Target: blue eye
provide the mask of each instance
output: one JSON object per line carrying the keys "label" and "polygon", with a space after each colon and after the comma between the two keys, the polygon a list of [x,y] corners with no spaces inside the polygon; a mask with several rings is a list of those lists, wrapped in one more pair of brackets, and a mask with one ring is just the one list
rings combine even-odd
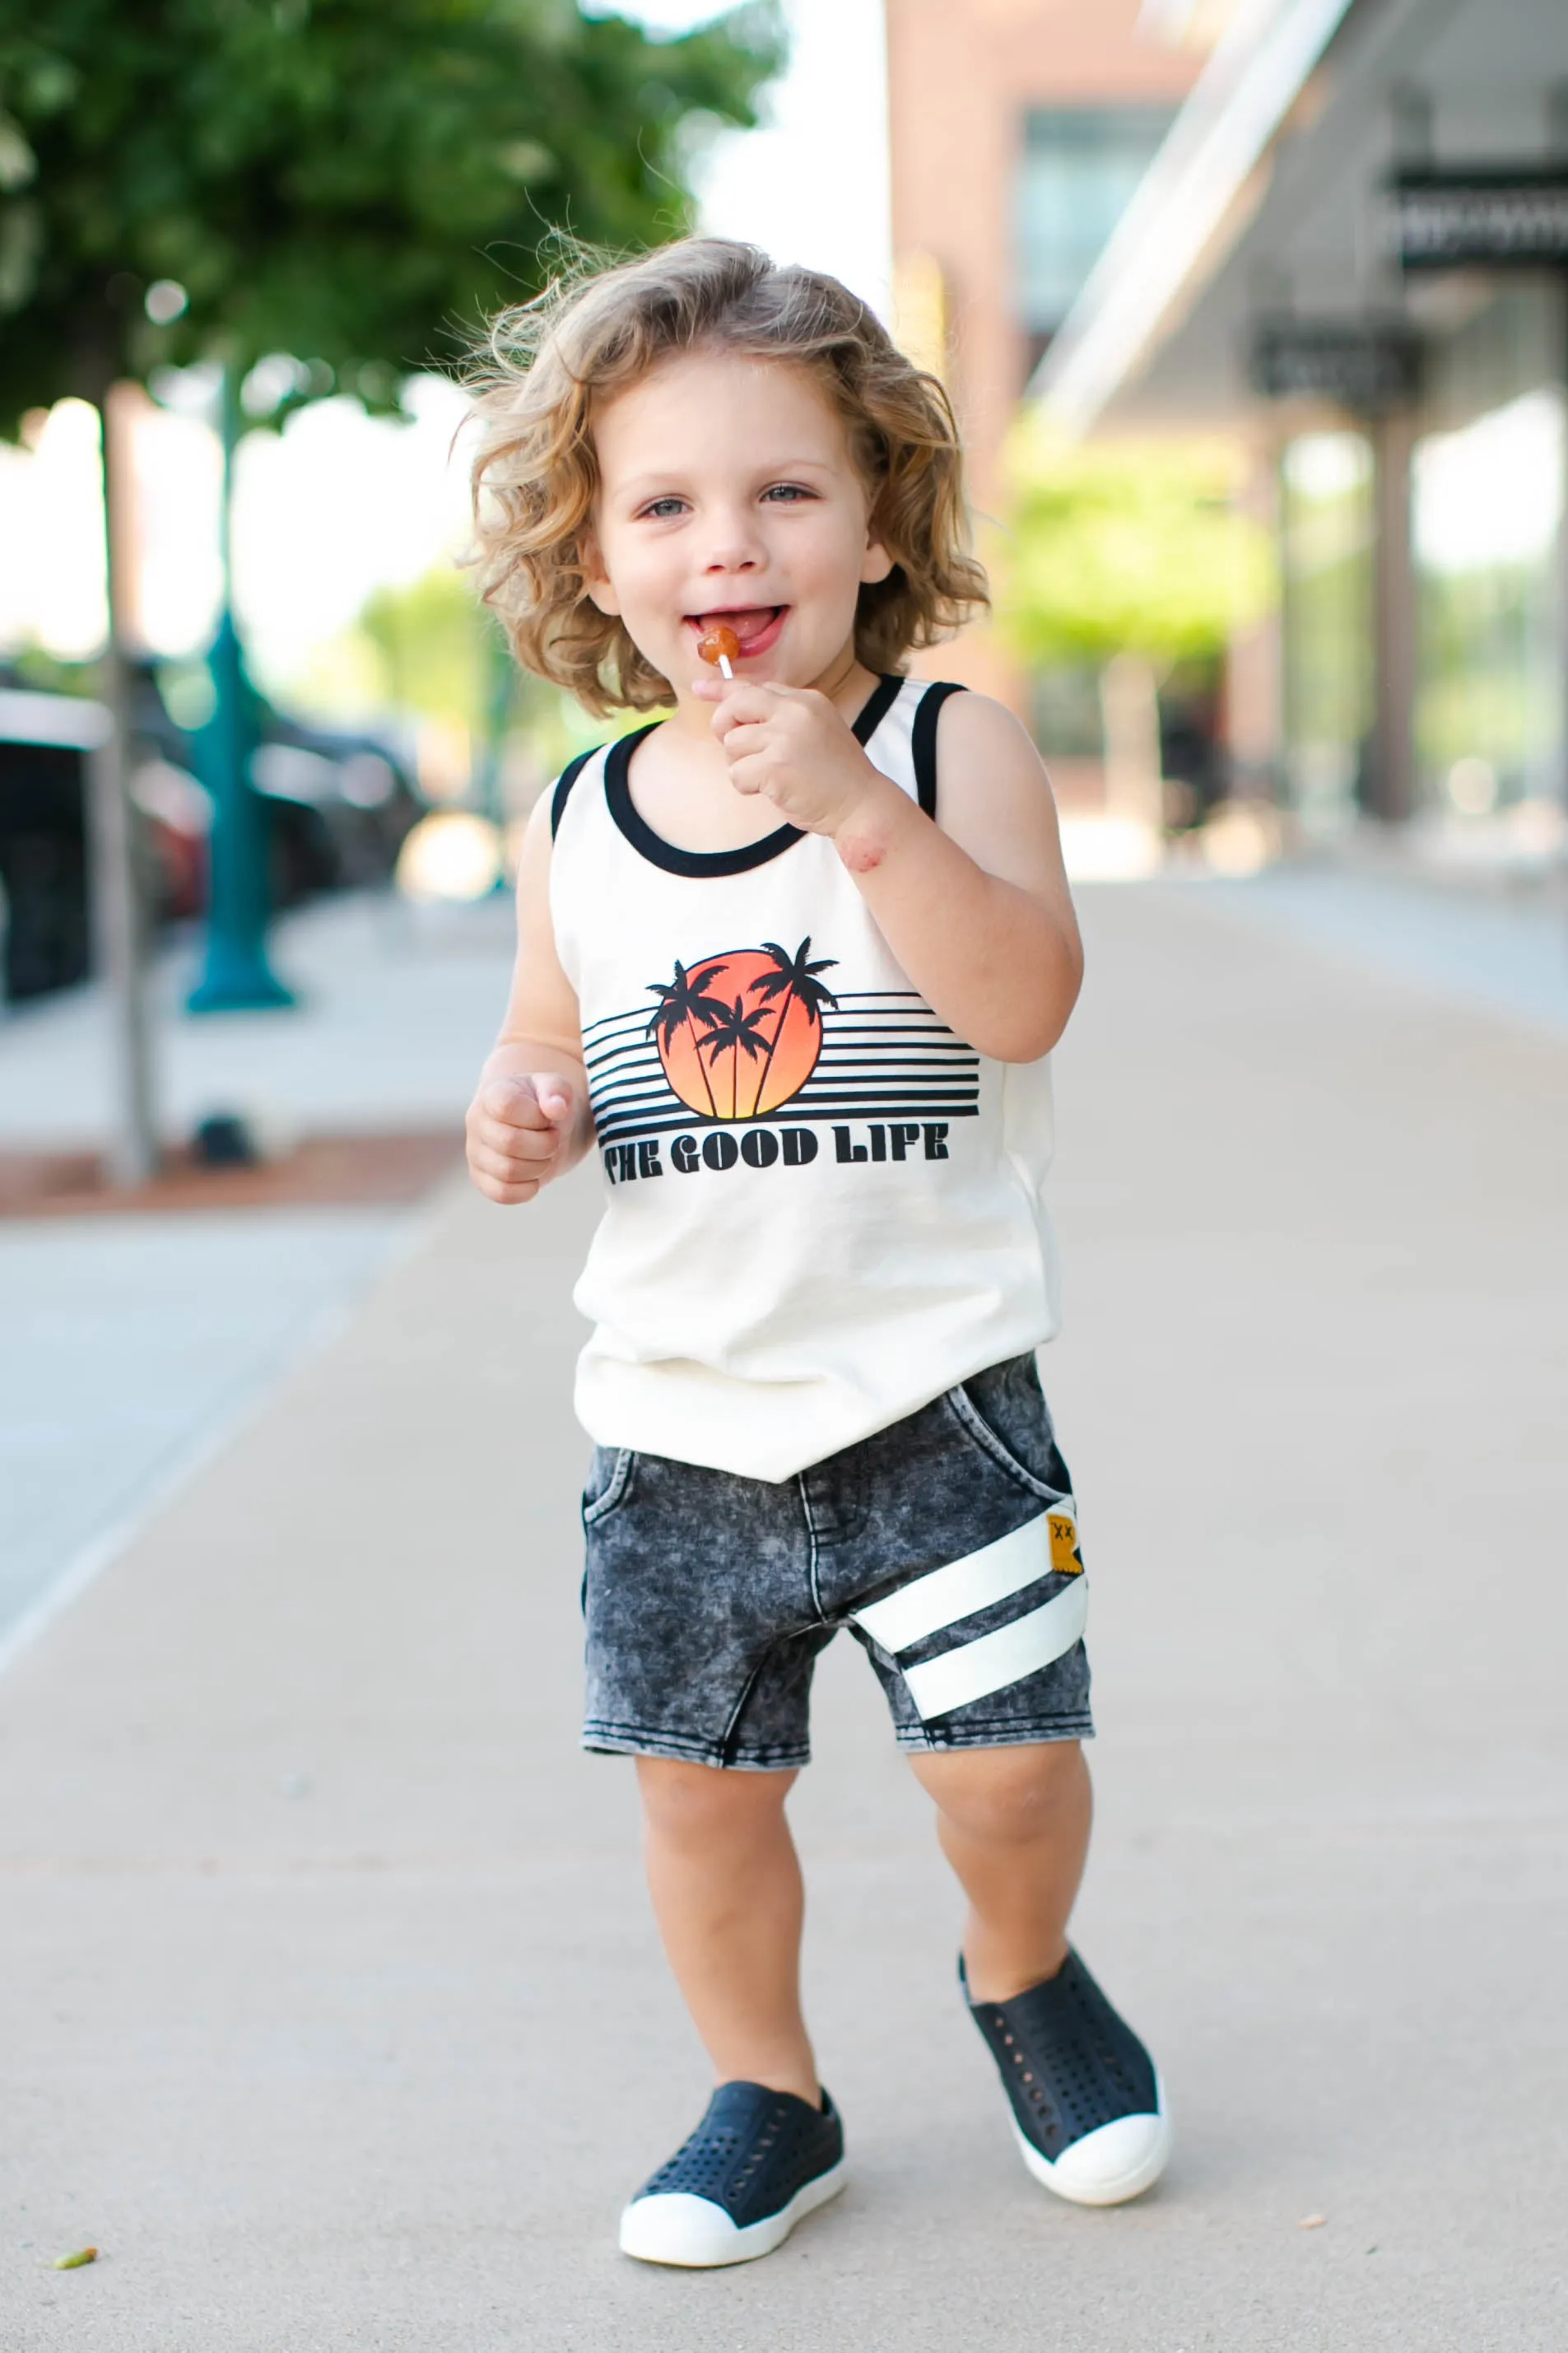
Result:
{"label": "blue eye", "polygon": [[764,500],[778,502],[791,502],[810,498],[812,493],[801,485],[790,483],[780,483],[770,487],[763,494]]}
{"label": "blue eye", "polygon": [[685,501],[673,494],[651,501],[642,511],[643,518],[665,519],[669,515],[682,511]]}

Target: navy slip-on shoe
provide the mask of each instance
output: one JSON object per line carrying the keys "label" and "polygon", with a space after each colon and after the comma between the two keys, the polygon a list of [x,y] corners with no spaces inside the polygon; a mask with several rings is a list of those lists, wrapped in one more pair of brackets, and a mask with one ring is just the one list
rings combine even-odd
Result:
{"label": "navy slip-on shoe", "polygon": [[689,2267],[716,2267],[752,2260],[773,2251],[803,2217],[837,2193],[846,2181],[842,2121],[826,2092],[819,2109],[795,2095],[739,2080],[718,2087],[700,2125],[682,2147],[652,2176],[621,2214],[620,2251],[642,2261]]}
{"label": "navy slip-on shoe", "polygon": [[[1170,2124],[1159,2075],[1143,2044],[1113,2008],[1075,1952],[1055,1976],[1003,2002],[969,2002],[971,2012],[995,2061],[1013,2111],[1014,2127],[1024,2161],[1033,2177],[1072,2203],[1098,2206],[1122,2203],[1151,2187],[1163,2170],[1172,2147]],[[968,1992],[962,1958],[959,1976]]]}

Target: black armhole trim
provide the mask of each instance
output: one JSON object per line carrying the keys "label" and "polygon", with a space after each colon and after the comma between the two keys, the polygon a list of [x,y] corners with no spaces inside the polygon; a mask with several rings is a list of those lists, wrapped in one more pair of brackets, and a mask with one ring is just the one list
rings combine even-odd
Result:
{"label": "black armhole trim", "polygon": [[561,773],[553,790],[551,813],[551,830],[552,840],[557,835],[572,789],[584,768],[602,746],[595,746],[573,758]]}
{"label": "black armhole trim", "polygon": [[933,821],[937,812],[937,766],[936,753],[937,727],[941,708],[949,697],[965,690],[958,683],[939,681],[928,685],[915,712],[911,730],[911,753],[919,807]]}
{"label": "black armhole trim", "polygon": [[868,744],[908,681],[901,675],[884,674],[879,677],[879,683],[853,722],[852,732],[862,747]]}

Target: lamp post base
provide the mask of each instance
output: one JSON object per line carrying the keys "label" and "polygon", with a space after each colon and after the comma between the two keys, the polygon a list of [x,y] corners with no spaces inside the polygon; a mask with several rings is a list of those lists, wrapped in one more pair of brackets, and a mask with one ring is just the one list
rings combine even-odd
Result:
{"label": "lamp post base", "polygon": [[210,955],[201,977],[187,997],[185,1009],[193,1014],[289,1008],[298,1002],[296,996],[271,970],[262,954],[220,947],[217,953]]}

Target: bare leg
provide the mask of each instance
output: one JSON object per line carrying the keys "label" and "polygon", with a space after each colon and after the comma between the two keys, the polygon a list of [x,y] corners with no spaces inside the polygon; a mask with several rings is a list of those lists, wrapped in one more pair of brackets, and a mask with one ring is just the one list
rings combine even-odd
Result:
{"label": "bare leg", "polygon": [[971,1901],[963,1944],[971,2000],[1004,2001],[1056,1973],[1067,1956],[1067,1924],[1082,1874],[1093,1812],[1088,1766],[1077,1741],[931,1753],[911,1757],[913,1771],[937,1805],[939,1841]]}
{"label": "bare leg", "polygon": [[639,1758],[637,1765],[644,1811],[647,1876],[667,1956],[719,2082],[746,2080],[818,2102],[816,2065],[799,2007],[799,1961],[805,1897],[799,1866],[784,1807],[795,1773],[727,1770],[665,1759]]}

